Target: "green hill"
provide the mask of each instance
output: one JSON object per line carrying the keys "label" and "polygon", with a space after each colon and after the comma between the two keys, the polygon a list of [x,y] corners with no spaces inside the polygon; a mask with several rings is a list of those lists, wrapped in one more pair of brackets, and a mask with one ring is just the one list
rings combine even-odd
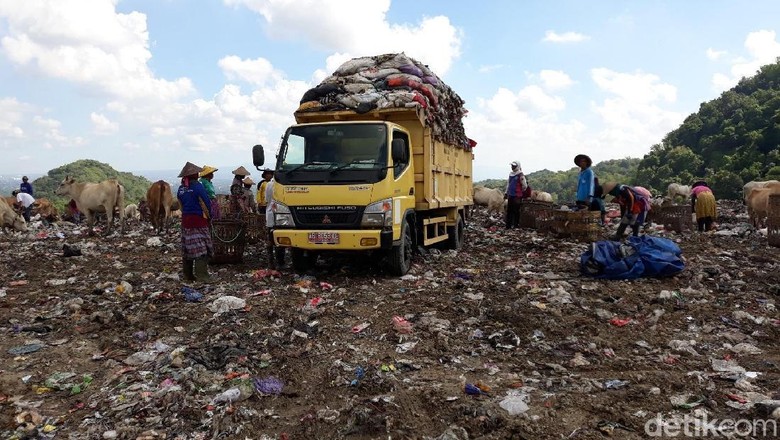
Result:
{"label": "green hill", "polygon": [[701,104],[699,111],[688,116],[680,127],[667,134],[661,143],[653,146],[650,153],[644,156],[638,167],[637,180],[657,189],[663,189],[671,182],[689,184],[696,178],[706,178],[718,198],[740,198],[743,183],[753,180],[780,179],[780,97],[780,60],[775,63],[761,67],[757,74],[750,78],[744,78],[733,88],[723,93],[717,99]]}
{"label": "green hill", "polygon": [[98,182],[115,177],[126,189],[125,203],[137,203],[141,198],[145,198],[147,190],[152,182],[143,177],[133,175],[132,173],[115,171],[110,165],[93,160],[79,160],[51,170],[46,175],[34,180],[33,184],[36,198],[48,198],[61,210],[69,200],[54,194],[56,189],[66,176],[70,176],[80,182]]}

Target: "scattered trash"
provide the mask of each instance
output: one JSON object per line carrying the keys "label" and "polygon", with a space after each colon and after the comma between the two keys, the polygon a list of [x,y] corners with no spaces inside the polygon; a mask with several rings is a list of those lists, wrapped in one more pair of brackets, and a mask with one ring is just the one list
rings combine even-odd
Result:
{"label": "scattered trash", "polygon": [[185,302],[196,302],[200,301],[205,297],[202,293],[194,289],[187,286],[183,286],[182,291],[184,295]]}

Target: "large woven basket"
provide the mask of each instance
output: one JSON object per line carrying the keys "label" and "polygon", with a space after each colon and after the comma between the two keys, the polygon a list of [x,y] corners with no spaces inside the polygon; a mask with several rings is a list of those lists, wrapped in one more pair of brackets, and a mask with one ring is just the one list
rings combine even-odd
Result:
{"label": "large woven basket", "polygon": [[239,263],[243,262],[243,256],[246,244],[246,230],[244,222],[235,220],[216,220],[212,222],[212,238],[214,249],[214,255],[209,262],[216,264]]}
{"label": "large woven basket", "polygon": [[598,238],[601,233],[600,223],[600,211],[595,211],[582,210],[578,211],[552,211],[552,220],[551,231],[562,237],[569,237],[582,240],[594,240]]}
{"label": "large woven basket", "polygon": [[767,231],[768,245],[776,247],[780,247],[780,216],[772,216],[767,219]]}
{"label": "large woven basket", "polygon": [[553,206],[552,202],[524,201],[520,206],[520,213],[519,222],[521,227],[543,230],[549,229],[549,226],[552,220]]}
{"label": "large woven basket", "polygon": [[768,200],[767,213],[768,217],[775,217],[780,218],[780,194],[770,194]]}
{"label": "large woven basket", "polygon": [[679,232],[689,231],[693,229],[692,214],[690,205],[674,205],[660,208],[653,217],[653,221],[659,224],[662,224],[674,231]]}
{"label": "large woven basket", "polygon": [[257,213],[242,213],[242,219],[245,225],[246,235],[246,242],[249,244],[254,244],[266,242],[267,237],[266,218],[264,213],[261,214]]}

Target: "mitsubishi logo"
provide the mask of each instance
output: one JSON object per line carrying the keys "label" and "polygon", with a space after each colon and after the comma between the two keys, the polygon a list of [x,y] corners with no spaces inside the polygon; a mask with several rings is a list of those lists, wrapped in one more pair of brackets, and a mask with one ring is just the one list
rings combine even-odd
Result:
{"label": "mitsubishi logo", "polygon": [[322,223],[325,224],[330,224],[331,222],[331,221],[328,215],[324,215],[322,219]]}

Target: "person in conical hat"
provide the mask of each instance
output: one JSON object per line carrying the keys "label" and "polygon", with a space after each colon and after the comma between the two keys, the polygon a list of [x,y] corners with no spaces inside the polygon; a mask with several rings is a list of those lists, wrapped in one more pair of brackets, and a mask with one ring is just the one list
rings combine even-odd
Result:
{"label": "person in conical hat", "polygon": [[208,195],[211,202],[211,220],[217,220],[221,219],[221,213],[220,206],[217,200],[215,189],[213,184],[214,172],[218,171],[218,169],[209,165],[205,165],[199,174],[200,178],[199,181],[204,187]]}
{"label": "person in conical hat", "polygon": [[230,209],[229,216],[235,218],[239,218],[243,212],[249,212],[249,205],[246,203],[245,198],[243,179],[251,174],[244,166],[241,166],[232,171],[234,175],[230,188]]}
{"label": "person in conical hat", "polygon": [[177,192],[177,197],[180,203],[182,212],[181,225],[182,258],[183,266],[183,279],[187,281],[207,281],[211,278],[208,273],[208,260],[214,253],[210,224],[211,201],[204,187],[198,180],[198,175],[203,169],[188,161],[178,176],[183,178]]}
{"label": "person in conical hat", "polygon": [[245,203],[248,207],[250,212],[256,212],[256,204],[255,197],[252,191],[252,186],[254,182],[250,177],[246,177],[243,181],[244,187],[244,191]]}

